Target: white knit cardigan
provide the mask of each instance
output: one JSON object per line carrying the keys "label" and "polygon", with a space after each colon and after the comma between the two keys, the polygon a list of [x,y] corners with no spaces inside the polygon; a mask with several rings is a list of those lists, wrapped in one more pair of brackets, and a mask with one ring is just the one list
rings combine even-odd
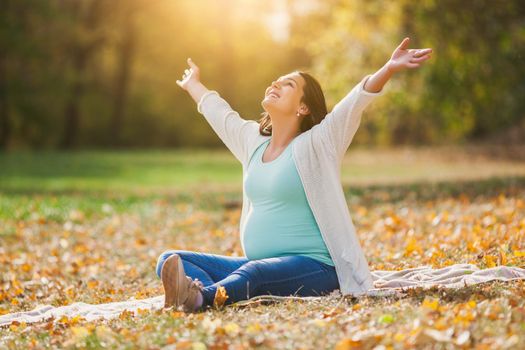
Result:
{"label": "white knit cardigan", "polygon": [[[298,136],[292,147],[292,155],[304,188],[307,199],[328,250],[335,265],[342,295],[360,295],[374,286],[369,267],[356,233],[345,198],[340,177],[342,160],[360,124],[361,116],[364,110],[374,98],[383,94],[385,89],[375,93],[364,90],[364,84],[371,75],[367,75],[345,96],[321,122]],[[240,222],[240,237],[244,254],[244,231],[246,218],[251,208],[251,203],[244,190],[244,183],[249,162],[256,148],[271,137],[260,135],[258,121],[242,119],[216,91],[208,91],[201,98],[197,105],[197,109],[205,118],[226,146],[241,163],[243,168],[243,198]]]}

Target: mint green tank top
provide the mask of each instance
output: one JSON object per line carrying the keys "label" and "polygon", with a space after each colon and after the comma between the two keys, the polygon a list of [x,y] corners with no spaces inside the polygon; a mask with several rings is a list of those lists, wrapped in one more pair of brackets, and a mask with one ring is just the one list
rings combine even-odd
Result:
{"label": "mint green tank top", "polygon": [[246,257],[251,260],[292,255],[302,255],[307,256],[329,265],[334,266],[308,202],[292,156],[292,145],[296,139],[295,137],[277,159],[264,163],[262,157],[271,139],[269,139],[257,148],[250,160],[244,182],[244,190],[253,205],[247,215],[244,234],[244,244]]}

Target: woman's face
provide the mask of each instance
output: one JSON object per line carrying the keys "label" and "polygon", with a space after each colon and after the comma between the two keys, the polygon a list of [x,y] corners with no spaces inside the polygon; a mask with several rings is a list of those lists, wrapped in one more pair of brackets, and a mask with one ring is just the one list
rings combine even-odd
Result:
{"label": "woman's face", "polygon": [[298,73],[295,72],[282,76],[271,84],[265,91],[265,96],[261,103],[266,112],[271,114],[274,113],[289,115],[291,114],[295,115],[299,109],[303,95],[303,89],[305,82],[304,78]]}

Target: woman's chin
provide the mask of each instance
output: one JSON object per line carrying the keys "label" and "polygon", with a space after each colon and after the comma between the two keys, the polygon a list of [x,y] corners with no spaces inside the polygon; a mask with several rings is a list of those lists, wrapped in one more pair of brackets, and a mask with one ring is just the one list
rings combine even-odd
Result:
{"label": "woman's chin", "polygon": [[270,100],[272,99],[264,98],[261,102],[262,107],[264,108],[266,112],[269,112],[266,108],[270,106],[272,106],[274,101]]}
{"label": "woman's chin", "polygon": [[279,102],[279,98],[271,95],[269,95],[264,97],[261,103],[265,103],[271,105],[273,105]]}

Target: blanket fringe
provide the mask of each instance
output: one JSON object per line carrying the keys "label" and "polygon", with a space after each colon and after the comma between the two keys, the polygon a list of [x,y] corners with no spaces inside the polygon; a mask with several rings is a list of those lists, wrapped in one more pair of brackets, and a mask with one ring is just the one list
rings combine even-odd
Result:
{"label": "blanket fringe", "polygon": [[[375,288],[369,290],[365,293],[354,296],[350,294],[348,296],[359,298],[368,296],[377,297],[393,296],[402,297],[411,289],[418,288],[463,288],[471,285],[496,281],[510,282],[517,280],[525,280],[525,269],[512,266],[501,266],[481,270],[477,266],[469,264],[457,264],[438,269],[433,269],[429,266],[418,267],[397,271],[371,271]],[[92,305],[80,302],[60,307],[54,307],[50,305],[41,305],[30,311],[17,312],[0,316],[0,327],[9,326],[13,321],[30,323],[46,321],[53,318],[58,319],[63,316],[71,317],[80,316],[89,321],[118,317],[123,311],[136,312],[142,310],[155,310],[162,309],[164,302],[164,295],[138,300],[133,299],[126,301]],[[344,298],[338,289],[327,296],[310,296],[306,297],[292,296],[261,295],[227,305],[241,307],[279,302],[291,300],[296,301],[320,301],[329,298],[340,298],[340,303]]]}

